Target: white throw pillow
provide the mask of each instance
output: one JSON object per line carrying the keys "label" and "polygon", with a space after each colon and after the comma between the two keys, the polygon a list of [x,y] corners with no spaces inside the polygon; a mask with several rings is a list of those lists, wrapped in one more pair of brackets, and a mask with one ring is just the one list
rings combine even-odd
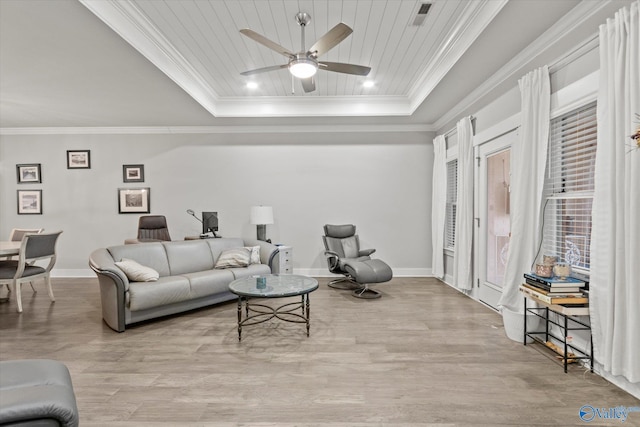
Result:
{"label": "white throw pillow", "polygon": [[133,260],[124,258],[120,261],[114,264],[123,271],[130,281],[140,282],[144,282],[157,281],[159,277],[159,273],[150,267],[144,266],[140,264]]}
{"label": "white throw pillow", "polygon": [[243,246],[239,248],[229,249],[222,252],[217,261],[214,268],[217,269],[231,268],[242,267],[247,267],[250,262],[251,251]]}
{"label": "white throw pillow", "polygon": [[245,248],[251,251],[250,260],[250,264],[261,264],[260,257],[260,246],[255,246],[251,247],[247,247]]}

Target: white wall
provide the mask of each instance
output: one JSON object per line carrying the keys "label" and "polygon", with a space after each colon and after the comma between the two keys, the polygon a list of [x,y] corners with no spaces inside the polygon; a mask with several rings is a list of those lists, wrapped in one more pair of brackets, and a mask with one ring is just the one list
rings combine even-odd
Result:
{"label": "white wall", "polygon": [[[151,187],[151,214],[166,214],[172,239],[177,240],[200,232],[200,224],[186,213],[186,209],[218,211],[222,236],[255,238],[255,226],[248,223],[250,206],[260,204],[274,206],[275,224],[267,226],[267,235],[275,242],[294,246],[294,270],[304,274],[327,274],[321,237],[324,223],[355,223],[364,246],[377,248],[377,256],[391,265],[397,275],[429,275],[431,270],[431,229],[432,134],[418,132],[388,132],[368,133],[347,133],[188,134],[178,135],[3,135],[0,139],[0,236],[6,239],[12,227],[43,227],[47,230],[64,229],[58,246],[59,254],[55,276],[90,275],[87,264],[90,252],[96,248],[119,244],[136,235],[138,214],[118,214],[117,189],[123,187]],[[43,189],[43,215],[16,215],[16,193],[17,189]],[[42,184],[16,184],[15,164],[42,163]],[[66,169],[66,152],[70,149],[91,149],[91,170]],[[145,183],[122,183],[122,164],[139,164],[145,165]]]}

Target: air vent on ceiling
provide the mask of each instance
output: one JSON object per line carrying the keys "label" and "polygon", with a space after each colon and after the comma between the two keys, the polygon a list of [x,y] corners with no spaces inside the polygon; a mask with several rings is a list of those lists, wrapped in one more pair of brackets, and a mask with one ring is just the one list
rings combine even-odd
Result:
{"label": "air vent on ceiling", "polygon": [[426,17],[429,10],[432,5],[431,3],[421,3],[420,6],[415,18],[411,25],[412,26],[422,26],[424,23]]}

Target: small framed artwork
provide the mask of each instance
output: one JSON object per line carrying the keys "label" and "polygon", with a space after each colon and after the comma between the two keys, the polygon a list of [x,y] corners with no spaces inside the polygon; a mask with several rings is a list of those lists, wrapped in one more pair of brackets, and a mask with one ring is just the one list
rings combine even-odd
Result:
{"label": "small framed artwork", "polygon": [[42,190],[17,190],[17,213],[20,215],[25,215],[29,214],[42,215]]}
{"label": "small framed artwork", "polygon": [[41,183],[41,164],[16,164],[17,174],[17,181],[19,184],[28,183]]}
{"label": "small framed artwork", "polygon": [[118,205],[120,214],[131,213],[150,213],[150,188],[118,188]]}
{"label": "small framed artwork", "polygon": [[144,165],[140,164],[134,165],[123,165],[123,182],[144,182]]}
{"label": "small framed artwork", "polygon": [[67,169],[88,169],[91,167],[90,162],[90,150],[67,150]]}

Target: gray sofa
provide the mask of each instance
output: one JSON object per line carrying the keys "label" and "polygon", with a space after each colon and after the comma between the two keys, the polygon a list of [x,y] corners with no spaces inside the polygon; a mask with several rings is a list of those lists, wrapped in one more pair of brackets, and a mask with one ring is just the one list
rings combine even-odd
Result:
{"label": "gray sofa", "polygon": [[55,360],[39,359],[0,361],[0,426],[56,426],[75,427],[79,425],[79,416],[74,391],[69,371],[65,365]]}
{"label": "gray sofa", "polygon": [[[238,238],[214,238],[210,239],[144,243],[132,245],[121,245],[98,249],[90,255],[89,264],[92,270],[96,272],[99,280],[103,318],[107,325],[116,331],[123,332],[126,326],[138,322],[202,307],[226,301],[236,298],[228,289],[229,283],[235,279],[255,275],[272,273],[272,263],[279,247],[266,242],[255,240],[245,240]],[[238,268],[213,269],[220,255],[224,250],[253,246],[260,246],[260,264],[252,264],[246,267]],[[158,271],[159,277],[157,281],[149,282],[131,282],[124,273],[115,263],[124,259],[129,259]]]}

